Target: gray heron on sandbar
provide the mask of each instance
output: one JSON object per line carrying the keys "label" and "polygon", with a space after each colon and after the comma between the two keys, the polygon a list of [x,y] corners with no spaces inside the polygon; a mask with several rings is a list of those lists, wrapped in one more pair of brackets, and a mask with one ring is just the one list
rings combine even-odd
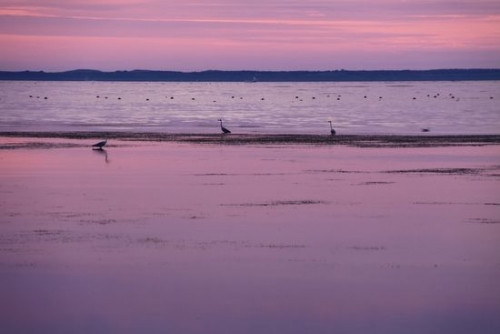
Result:
{"label": "gray heron on sandbar", "polygon": [[336,131],[333,129],[332,122],[331,120],[327,121],[330,123],[330,131],[332,136],[335,135],[336,135]]}
{"label": "gray heron on sandbar", "polygon": [[229,134],[232,132],[226,128],[222,125],[222,119],[219,119],[221,130],[223,134]]}

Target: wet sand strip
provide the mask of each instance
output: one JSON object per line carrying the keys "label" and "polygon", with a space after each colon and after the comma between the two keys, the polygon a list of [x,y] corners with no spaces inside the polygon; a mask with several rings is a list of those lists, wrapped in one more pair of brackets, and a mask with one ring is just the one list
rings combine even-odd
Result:
{"label": "wet sand strip", "polygon": [[432,147],[455,146],[471,146],[500,145],[500,135],[339,135],[335,136],[310,134],[232,134],[228,135],[197,133],[165,133],[143,132],[0,132],[0,137],[19,138],[52,138],[77,140],[92,139],[102,139],[126,141],[149,141],[203,144],[248,145],[291,144],[322,145],[340,145],[360,147]]}

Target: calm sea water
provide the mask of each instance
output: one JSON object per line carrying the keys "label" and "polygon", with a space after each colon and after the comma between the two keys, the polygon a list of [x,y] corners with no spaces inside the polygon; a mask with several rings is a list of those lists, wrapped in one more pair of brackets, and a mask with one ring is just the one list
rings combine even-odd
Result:
{"label": "calm sea water", "polygon": [[219,133],[218,119],[222,117],[225,126],[235,133],[307,133],[316,134],[329,133],[328,120],[332,120],[335,128],[339,134],[420,134],[422,128],[429,128],[433,134],[500,134],[500,82],[491,82],[426,82],[324,83],[178,83],[96,82],[0,82],[0,131],[130,131]]}

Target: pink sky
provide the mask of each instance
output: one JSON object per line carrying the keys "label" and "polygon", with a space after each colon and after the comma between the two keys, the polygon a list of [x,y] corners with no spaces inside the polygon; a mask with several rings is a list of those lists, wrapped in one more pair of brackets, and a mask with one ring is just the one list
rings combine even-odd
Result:
{"label": "pink sky", "polygon": [[210,69],[233,70],[245,69],[260,70],[399,69],[460,68],[500,68],[500,0],[285,0],[218,0],[214,1],[190,0],[0,0],[0,70],[38,70],[55,71],[85,68],[104,70],[121,70],[144,69],[194,71]]}

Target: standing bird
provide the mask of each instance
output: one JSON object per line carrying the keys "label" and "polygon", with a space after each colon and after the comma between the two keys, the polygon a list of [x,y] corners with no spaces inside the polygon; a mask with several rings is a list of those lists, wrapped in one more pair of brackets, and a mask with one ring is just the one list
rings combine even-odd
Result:
{"label": "standing bird", "polygon": [[336,131],[333,129],[332,122],[331,120],[327,121],[330,123],[330,131],[332,136],[336,135]]}
{"label": "standing bird", "polygon": [[106,144],[107,142],[107,138],[106,140],[99,142],[93,145],[92,144],[92,149],[103,150],[103,148]]}
{"label": "standing bird", "polygon": [[229,134],[232,132],[226,128],[222,125],[222,119],[219,119],[221,129],[223,134]]}

